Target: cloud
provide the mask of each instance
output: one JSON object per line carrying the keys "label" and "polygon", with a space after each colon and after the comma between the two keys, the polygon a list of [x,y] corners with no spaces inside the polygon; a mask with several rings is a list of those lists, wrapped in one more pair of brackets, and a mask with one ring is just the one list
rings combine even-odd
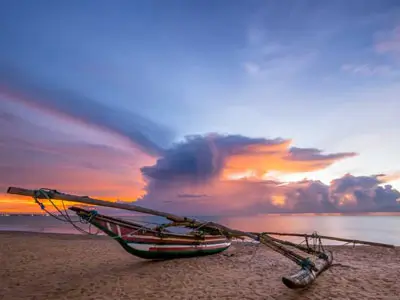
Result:
{"label": "cloud", "polygon": [[292,53],[276,53],[273,55],[270,53],[265,53],[261,50],[260,54],[255,55],[249,60],[243,63],[243,67],[246,73],[253,76],[260,76],[272,78],[276,76],[280,76],[288,78],[306,70],[316,59],[317,55],[316,51],[304,51],[296,54],[300,50],[293,50]]}
{"label": "cloud", "polygon": [[281,32],[277,34],[277,32],[269,29],[264,23],[263,17],[261,23],[257,25],[254,24],[248,28],[246,39],[246,44],[242,52],[242,67],[247,74],[254,77],[272,80],[278,78],[282,78],[289,79],[293,76],[305,71],[312,66],[318,56],[318,52],[311,42],[310,48],[310,41],[298,40],[292,36],[288,37],[286,32]]}
{"label": "cloud", "polygon": [[208,197],[207,195],[203,194],[178,194],[178,196],[177,194],[178,198],[199,198]]}
{"label": "cloud", "polygon": [[127,138],[137,146],[147,153],[154,155],[159,155],[172,139],[172,133],[167,129],[133,112],[113,106],[109,106],[100,102],[71,91],[61,89],[49,84],[38,84],[20,72],[12,68],[0,66],[0,94],[7,98],[37,107],[43,110],[52,112],[102,129],[116,133]]}
{"label": "cloud", "polygon": [[288,159],[292,160],[293,161],[317,161],[326,162],[331,161],[333,162],[337,160],[345,158],[352,157],[356,155],[357,154],[352,152],[342,153],[328,154],[324,154],[321,150],[313,148],[302,148],[292,147],[289,151],[289,155]]}
{"label": "cloud", "polygon": [[389,185],[381,186],[381,184],[385,183],[385,176],[380,175],[366,176],[353,176],[348,174],[343,177],[332,181],[330,187],[331,202],[338,206],[350,209],[367,210],[367,211],[379,208],[386,210],[392,208],[397,208],[396,198],[400,197],[400,193]]}
{"label": "cloud", "polygon": [[355,153],[322,154],[322,150],[306,148],[289,148],[291,141],[282,139],[251,138],[239,135],[222,135],[213,134],[205,136],[197,135],[188,137],[182,142],[177,144],[172,148],[166,151],[163,157],[159,158],[154,166],[142,167],[142,173],[149,178],[157,180],[170,181],[176,180],[196,182],[205,182],[211,179],[220,178],[226,178],[252,171],[259,177],[271,171],[290,172],[303,172],[312,171],[324,168],[341,159],[355,156]]}
{"label": "cloud", "polygon": [[[45,187],[57,189],[62,191],[102,197],[108,199],[113,199],[117,194],[119,198],[131,201],[143,195],[144,182],[139,167],[144,163],[150,164],[155,162],[154,158],[132,147],[125,148],[118,145],[101,144],[72,138],[68,135],[50,128],[42,127],[30,122],[7,109],[7,105],[0,107],[0,193],[4,193],[8,186],[20,186],[28,188],[36,188]],[[23,207],[20,200],[12,199],[7,195],[0,195],[0,210]],[[28,204],[25,209],[32,209]]]}
{"label": "cloud", "polygon": [[[318,181],[305,180],[298,182],[286,183],[275,180],[262,180],[267,173],[282,172],[292,173],[313,171],[323,169],[342,159],[353,157],[355,152],[324,154],[320,149],[290,147],[291,140],[279,139],[250,138],[238,135],[213,135],[191,136],[168,151],[152,166],[141,168],[142,172],[147,180],[147,193],[138,201],[144,205],[171,211],[189,212],[218,213],[293,212],[333,212],[362,209],[376,209],[396,204],[397,191],[387,186],[383,194],[379,185],[392,178],[383,175],[359,177],[348,175],[333,181],[330,186]],[[182,195],[202,195],[198,196],[181,197]],[[381,200],[384,194],[387,200]],[[372,205],[365,205],[368,201]]]}
{"label": "cloud", "polygon": [[374,47],[377,53],[389,55],[393,56],[396,58],[400,58],[400,26],[398,26],[393,29],[389,31],[385,32],[381,32],[376,35],[375,41],[375,45]]}
{"label": "cloud", "polygon": [[[334,180],[328,185],[318,181],[308,180],[286,183],[277,179],[263,180],[275,173],[301,173],[324,169],[342,159],[354,157],[356,153],[325,153],[318,149],[311,148],[291,147],[291,140],[279,138],[273,139],[247,137],[240,135],[224,135],[214,134],[189,136],[163,153],[157,160],[133,148],[122,148],[117,145],[99,144],[71,139],[66,135],[45,127],[37,126],[2,106],[0,113],[0,189],[5,190],[9,185],[23,186],[29,188],[48,187],[67,192],[109,199],[132,201],[139,199],[136,203],[144,206],[185,215],[239,215],[261,213],[384,211],[399,211],[399,192],[386,183],[398,178],[398,174],[363,176],[348,175]],[[0,200],[0,209],[11,211],[25,210],[38,211],[26,201],[3,196]]]}
{"label": "cloud", "polygon": [[346,64],[342,65],[341,70],[345,72],[357,75],[368,76],[368,77],[373,76],[386,76],[391,75],[396,73],[395,68],[394,70],[393,66],[387,65],[377,65],[365,64],[359,65],[349,64]]}
{"label": "cloud", "polygon": [[[361,64],[343,64],[340,69],[344,72],[350,73],[355,75],[359,75],[367,77],[378,76],[395,76],[400,74],[396,61],[400,58],[400,26],[398,26],[393,29],[388,31],[381,31],[376,33],[373,38],[373,43],[372,50],[375,54],[374,59],[380,59],[382,55],[387,57],[384,58],[390,61],[384,64],[380,63],[370,63],[372,62]],[[394,64],[393,63],[393,58],[395,59]]]}
{"label": "cloud", "polygon": [[262,69],[260,65],[253,62],[247,62],[243,64],[243,66],[246,72],[251,75],[255,75],[260,73]]}
{"label": "cloud", "polygon": [[[335,179],[330,186],[319,181],[305,180],[298,182],[284,183],[276,181],[247,180],[243,179],[237,180],[221,180],[206,184],[183,185],[176,182],[167,183],[153,182],[158,187],[149,191],[137,204],[145,206],[181,214],[198,215],[247,215],[269,213],[320,213],[383,212],[400,212],[400,204],[398,200],[400,196],[400,192],[389,185],[380,186],[384,184],[375,175],[358,177],[347,174],[343,177]],[[188,193],[205,193],[208,197],[190,197],[183,199],[179,196],[178,191]]]}
{"label": "cloud", "polygon": [[[300,172],[323,169],[342,159],[353,157],[354,153],[338,153],[324,154],[321,150],[310,148],[290,147],[291,141],[279,138],[275,139],[253,138],[237,135],[221,135],[215,134],[190,136],[165,152],[157,161],[138,152],[130,152],[107,145],[67,141],[54,141],[53,132],[33,126],[12,113],[4,112],[0,114],[1,128],[14,128],[17,134],[14,139],[6,139],[8,130],[2,131],[0,153],[0,181],[3,189],[10,185],[24,186],[30,188],[46,187],[55,188],[62,191],[104,198],[131,201],[138,199],[135,203],[143,206],[184,215],[248,215],[260,213],[324,213],[341,212],[400,211],[399,192],[386,183],[397,178],[396,174],[387,175],[355,176],[348,174],[327,184],[314,180],[305,180],[287,183],[276,180],[263,180],[265,174],[277,172]],[[0,199],[0,209],[11,211],[20,209],[36,211],[27,201],[17,202],[7,196]],[[42,138],[38,139],[31,133],[40,130]],[[150,166],[140,168],[144,163]],[[114,213],[111,209],[106,212]]]}

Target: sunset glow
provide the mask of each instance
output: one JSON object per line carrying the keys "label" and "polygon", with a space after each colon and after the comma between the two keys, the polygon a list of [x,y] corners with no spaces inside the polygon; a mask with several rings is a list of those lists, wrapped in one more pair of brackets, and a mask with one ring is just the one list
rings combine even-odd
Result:
{"label": "sunset glow", "polygon": [[189,215],[245,215],[275,213],[333,214],[361,212],[400,212],[399,121],[400,72],[398,43],[399,19],[394,17],[393,8],[377,3],[368,5],[362,10],[349,10],[346,5],[331,3],[323,10],[295,5],[289,18],[279,3],[265,3],[261,1],[250,10],[247,4],[228,5],[216,4],[212,11],[192,5],[184,5],[178,9],[173,4],[159,10],[146,4],[139,8],[132,3],[123,8],[106,3],[83,6],[66,3],[63,9],[52,3],[24,10],[7,4],[0,8],[1,19],[5,26],[0,26],[0,205],[0,213],[41,212],[32,199],[8,195],[4,192],[10,185],[33,189],[46,188],[113,201],[133,202],[147,207]]}

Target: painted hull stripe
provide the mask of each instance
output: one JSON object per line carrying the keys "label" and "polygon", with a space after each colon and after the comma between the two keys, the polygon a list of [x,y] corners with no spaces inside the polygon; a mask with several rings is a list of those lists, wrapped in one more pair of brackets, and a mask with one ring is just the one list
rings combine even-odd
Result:
{"label": "painted hull stripe", "polygon": [[151,248],[150,247],[149,252],[168,252],[173,251],[171,252],[184,251],[192,251],[194,252],[204,250],[210,250],[223,249],[226,247],[215,247],[211,248]]}
{"label": "painted hull stripe", "polygon": [[[220,242],[210,243],[198,242],[186,243],[172,242],[174,243],[162,242],[144,242],[136,240],[129,240],[123,239],[123,241],[127,243],[146,244],[150,244],[163,245],[170,246],[183,245],[187,246],[206,245],[216,245],[222,243]],[[222,242],[226,242],[227,241],[222,241]]]}
{"label": "painted hull stripe", "polygon": [[146,251],[191,251],[208,250],[223,249],[228,247],[232,244],[230,243],[223,243],[215,245],[192,245],[194,246],[178,245],[170,246],[164,245],[144,244],[128,243],[127,245],[132,248],[137,250]]}
{"label": "painted hull stripe", "polygon": [[228,241],[227,239],[203,240],[194,239],[190,240],[175,239],[163,238],[156,238],[136,237],[123,237],[124,240],[128,242],[128,241],[142,243],[147,243],[168,244],[191,244],[195,243],[200,244],[211,244],[227,242]]}
{"label": "painted hull stripe", "polygon": [[[185,241],[189,240],[189,238],[184,238],[178,237],[168,237],[170,236],[160,237],[151,236],[141,235],[129,235],[126,237],[134,238],[138,238],[159,239],[163,239]],[[227,239],[221,236],[220,236],[209,238],[204,238],[206,239],[200,238],[198,238],[194,236],[192,237],[190,237],[190,239],[196,240],[207,241],[213,241],[225,240]],[[186,237],[188,237],[187,235]]]}
{"label": "painted hull stripe", "polygon": [[229,246],[232,244],[228,242],[226,243],[222,243],[214,245],[194,245],[190,246],[184,245],[175,245],[171,246],[167,245],[160,245],[148,244],[144,244],[128,243],[128,245],[132,246],[149,247],[168,248],[189,248],[187,247],[196,248],[211,248],[216,246],[218,247],[222,247]]}

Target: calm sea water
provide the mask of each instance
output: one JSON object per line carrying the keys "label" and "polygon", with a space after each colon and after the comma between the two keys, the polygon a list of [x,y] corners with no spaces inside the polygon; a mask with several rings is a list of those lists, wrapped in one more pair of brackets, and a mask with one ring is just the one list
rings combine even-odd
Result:
{"label": "calm sea water", "polygon": [[[209,220],[216,221],[227,226],[245,231],[269,231],[293,233],[311,233],[317,230],[319,234],[348,238],[373,241],[392,244],[400,246],[400,216],[376,216],[372,215],[360,216],[345,216],[341,215],[335,216],[281,215],[259,215],[261,216],[243,217],[201,218]],[[53,233],[75,233],[80,234],[70,224],[61,222],[50,217],[11,216],[7,217],[0,217],[0,231],[27,231]],[[138,220],[155,223],[160,223],[160,219],[156,217],[138,217],[140,218],[124,217],[128,219]]]}

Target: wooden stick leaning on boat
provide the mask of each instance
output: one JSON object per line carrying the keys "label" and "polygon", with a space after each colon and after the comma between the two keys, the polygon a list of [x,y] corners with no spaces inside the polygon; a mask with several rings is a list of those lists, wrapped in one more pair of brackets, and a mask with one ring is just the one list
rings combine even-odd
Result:
{"label": "wooden stick leaning on boat", "polygon": [[32,197],[36,200],[35,201],[42,205],[37,199],[46,199],[51,201],[51,199],[78,203],[82,203],[97,206],[101,206],[132,211],[163,217],[178,224],[180,223],[192,227],[200,227],[209,232],[217,232],[227,237],[248,237],[261,243],[275,251],[285,256],[297,264],[301,266],[301,270],[295,274],[290,276],[286,276],[282,278],[283,283],[290,288],[302,288],[312,283],[317,277],[320,274],[329,267],[332,263],[333,258],[332,254],[314,252],[313,254],[318,254],[318,258],[314,263],[307,258],[283,246],[288,243],[275,238],[266,233],[258,233],[246,232],[229,228],[223,225],[213,222],[203,222],[193,219],[142,207],[133,204],[112,202],[91,198],[87,196],[79,196],[62,193],[55,190],[43,189],[34,190],[15,187],[9,187],[6,193]]}

